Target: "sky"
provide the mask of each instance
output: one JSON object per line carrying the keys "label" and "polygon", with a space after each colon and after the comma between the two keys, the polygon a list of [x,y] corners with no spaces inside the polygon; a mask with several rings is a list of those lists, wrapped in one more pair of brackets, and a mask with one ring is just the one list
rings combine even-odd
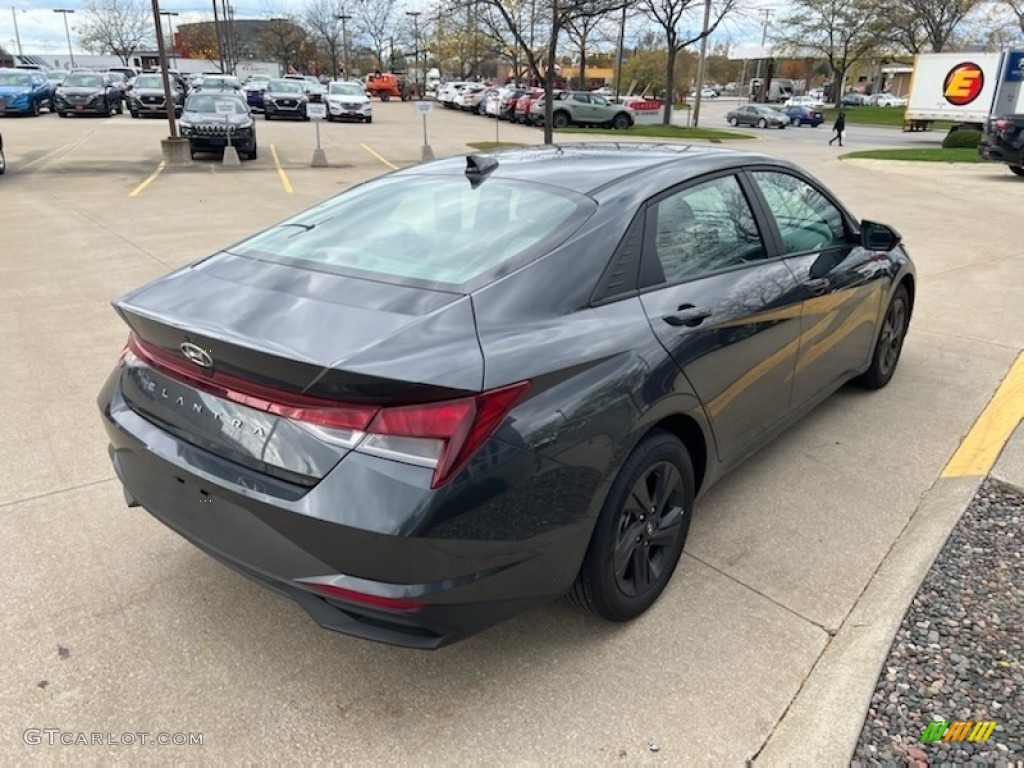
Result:
{"label": "sky", "polygon": [[[77,46],[75,26],[84,6],[84,0],[60,0],[48,2],[36,0],[0,0],[0,45],[13,53],[17,53],[14,18],[15,14],[23,51],[27,54],[41,54],[67,52],[67,41],[62,14],[54,13],[56,7],[77,11],[67,17],[71,30],[72,46],[76,54],[86,53]],[[234,6],[236,18],[266,18],[291,13],[301,13],[305,4],[302,0],[236,0]],[[759,44],[761,33],[760,18],[755,10],[736,17],[727,24],[728,28],[716,35],[712,40],[729,38],[734,44]],[[212,18],[212,3],[204,0],[162,0],[160,10],[180,13],[173,20],[175,24]],[[425,9],[427,3],[410,0],[404,4],[410,10]]]}

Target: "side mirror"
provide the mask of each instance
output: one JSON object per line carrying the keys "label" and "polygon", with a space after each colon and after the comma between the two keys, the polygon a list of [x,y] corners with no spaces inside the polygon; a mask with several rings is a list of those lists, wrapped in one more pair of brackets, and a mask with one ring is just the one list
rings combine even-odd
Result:
{"label": "side mirror", "polygon": [[901,243],[901,235],[894,229],[886,225],[865,220],[861,224],[861,244],[863,248],[872,251],[890,251]]}

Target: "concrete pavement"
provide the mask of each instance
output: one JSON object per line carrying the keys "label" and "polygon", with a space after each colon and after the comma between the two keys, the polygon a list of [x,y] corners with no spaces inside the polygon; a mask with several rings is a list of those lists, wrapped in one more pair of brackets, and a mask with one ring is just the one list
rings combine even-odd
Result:
{"label": "concrete pavement", "polygon": [[[25,119],[0,121],[10,168],[0,187],[5,243],[0,255],[0,424],[0,535],[5,545],[6,609],[0,621],[0,753],[6,762],[121,761],[528,763],[664,762],[678,764],[829,764],[847,761],[865,709],[894,626],[976,478],[937,479],[1023,349],[1024,261],[1014,232],[992,223],[1015,220],[1024,190],[997,166],[955,167],[839,161],[836,149],[768,137],[742,145],[790,157],[818,175],[860,215],[889,222],[901,230],[919,268],[918,300],[901,367],[889,388],[876,393],[843,390],[712,491],[698,508],[681,569],[654,611],[628,626],[607,626],[556,603],[439,653],[425,654],[376,645],[321,631],[299,608],[211,561],[140,510],[126,510],[108,462],[94,399],[124,340],[125,330],[109,307],[109,298],[374,175],[419,160],[421,127],[407,103],[376,104],[374,125],[322,125],[321,134],[331,168],[311,169],[313,126],[259,121],[260,159],[233,171],[206,160],[185,171],[157,170],[160,121]],[[27,746],[21,734],[31,726],[108,734],[175,732],[203,733],[203,746]],[[494,140],[494,121],[441,111],[430,117],[430,139],[437,156],[466,152],[466,142]],[[502,124],[501,140],[539,142],[538,131]]]}

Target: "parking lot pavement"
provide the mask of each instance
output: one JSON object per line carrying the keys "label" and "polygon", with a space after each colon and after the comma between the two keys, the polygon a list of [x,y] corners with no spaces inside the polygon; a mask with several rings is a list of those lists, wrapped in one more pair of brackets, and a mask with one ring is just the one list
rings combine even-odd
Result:
{"label": "parking lot pavement", "polygon": [[[386,647],[321,631],[299,608],[210,560],[138,509],[126,509],[108,461],[95,398],[126,337],[108,302],[114,296],[361,181],[419,159],[423,130],[409,103],[376,104],[373,125],[321,125],[330,168],[309,168],[316,130],[310,123],[257,123],[261,158],[233,171],[208,158],[184,170],[159,169],[160,121],[0,119],[10,169],[0,183],[4,238],[0,259],[0,424],[0,538],[5,542],[5,610],[0,618],[0,753],[4,761],[114,760],[307,762],[325,760],[451,763],[660,761],[681,764],[734,764],[760,752],[787,712],[799,708],[816,666],[857,615],[858,627],[884,621],[880,614],[854,615],[916,509],[1024,344],[1024,260],[1014,227],[1024,189],[998,166],[946,167],[837,161],[835,151],[765,139],[756,148],[792,158],[819,176],[860,214],[900,228],[920,270],[915,314],[900,369],[889,388],[874,394],[843,390],[710,492],[698,507],[681,569],[656,608],[635,623],[611,627],[556,603],[433,655]],[[25,745],[22,731],[34,727],[93,734],[202,732],[201,746]],[[429,117],[430,142],[437,156],[466,152],[465,142],[493,140],[494,121],[441,111]],[[502,140],[538,142],[538,130],[501,125]],[[801,762],[799,746],[771,752],[780,761]],[[864,711],[839,711],[836,717],[860,721]]]}

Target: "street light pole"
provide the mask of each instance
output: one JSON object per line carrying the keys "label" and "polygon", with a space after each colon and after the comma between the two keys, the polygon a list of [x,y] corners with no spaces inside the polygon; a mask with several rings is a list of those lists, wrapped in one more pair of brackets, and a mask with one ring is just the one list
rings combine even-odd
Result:
{"label": "street light pole", "polygon": [[624,36],[627,17],[627,12],[628,6],[624,5],[622,9],[618,41],[616,74],[615,95],[617,103],[621,97],[622,72],[624,57]]}
{"label": "street light pole", "polygon": [[168,69],[166,52],[161,19],[161,13],[159,9],[159,0],[152,0],[152,9],[155,28],[159,65],[165,97],[165,104],[169,125],[169,138],[173,140],[179,138],[175,116],[175,110]]}
{"label": "street light pole", "polygon": [[345,13],[341,13],[337,17],[342,23],[342,35],[343,55],[345,74],[345,80],[351,80],[351,75],[349,57],[349,50],[347,30],[347,22],[354,17]]}
{"label": "street light pole", "polygon": [[53,12],[63,14],[70,61],[72,69],[75,65],[71,42],[69,26],[67,18],[67,14],[74,14],[76,11],[69,9],[55,9]]}
{"label": "street light pole", "polygon": [[423,69],[420,68],[419,57],[420,52],[419,37],[418,18],[421,14],[421,12],[416,11],[406,12],[406,15],[413,17],[414,27],[414,60],[417,68],[416,85],[417,96],[423,99],[422,87],[420,83],[420,77],[424,74]]}
{"label": "street light pole", "polygon": [[17,47],[19,58],[23,55],[22,47],[20,39],[20,34],[17,19],[17,9],[12,6],[11,8]]}
{"label": "street light pole", "polygon": [[160,15],[168,17],[168,22],[170,34],[171,48],[171,59],[172,67],[174,66],[176,55],[176,48],[174,40],[174,36],[173,19],[170,17],[178,16],[179,12],[164,11],[160,11]]}

